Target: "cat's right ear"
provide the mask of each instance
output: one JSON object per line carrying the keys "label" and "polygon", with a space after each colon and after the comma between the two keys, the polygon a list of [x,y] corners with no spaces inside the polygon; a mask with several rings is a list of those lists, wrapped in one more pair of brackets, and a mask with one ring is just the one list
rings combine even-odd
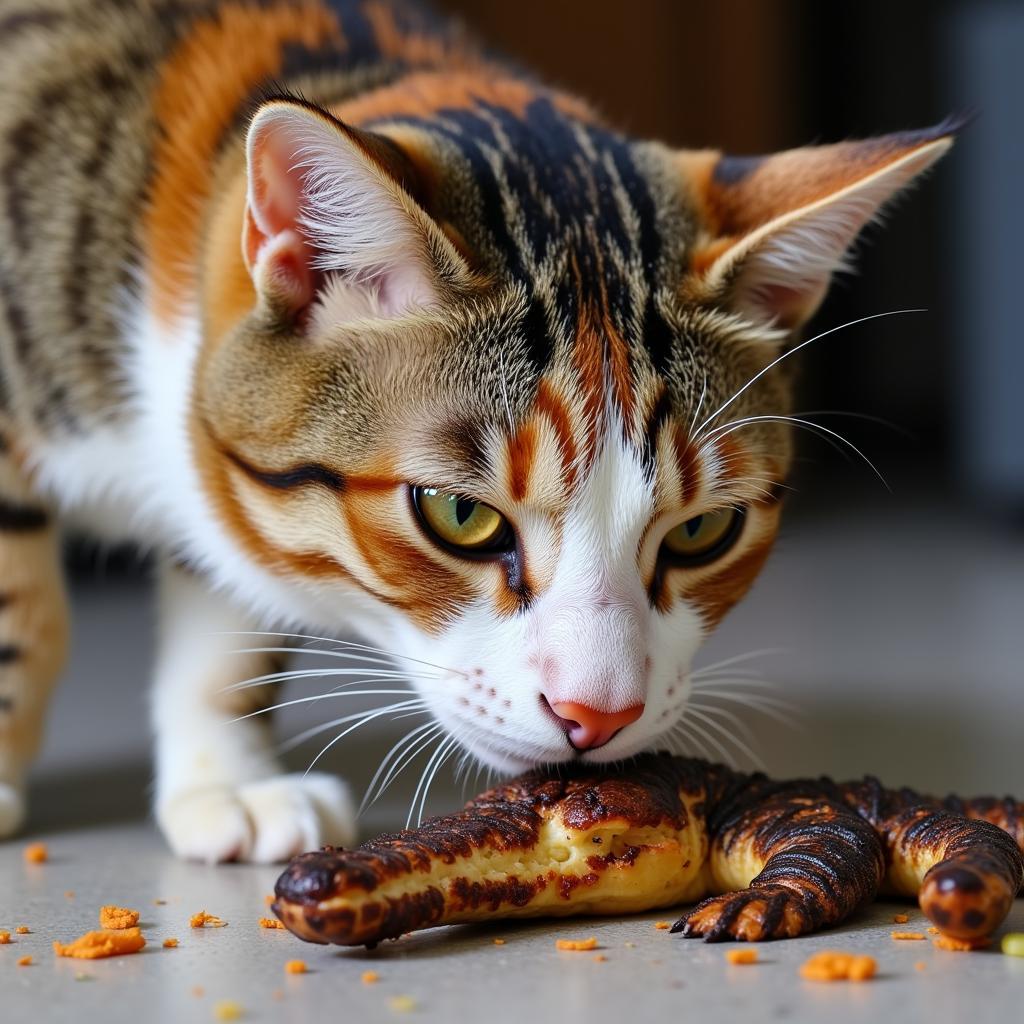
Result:
{"label": "cat's right ear", "polygon": [[246,142],[248,185],[242,244],[244,260],[259,295],[274,308],[296,314],[309,306],[329,278],[339,285],[331,291],[331,316],[335,321],[358,317],[394,317],[436,303],[447,284],[466,270],[454,247],[411,195],[416,169],[401,148],[387,137],[347,126],[320,108],[294,100],[266,101],[253,116]]}

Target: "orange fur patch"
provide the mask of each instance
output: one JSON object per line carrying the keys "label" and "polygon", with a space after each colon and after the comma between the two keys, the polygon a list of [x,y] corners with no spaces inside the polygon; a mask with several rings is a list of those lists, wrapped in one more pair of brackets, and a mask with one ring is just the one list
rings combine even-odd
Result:
{"label": "orange fur patch", "polygon": [[538,442],[537,427],[533,422],[527,422],[520,427],[508,443],[508,481],[509,491],[513,501],[521,503],[527,495],[530,477],[537,451]]}
{"label": "orange fur patch", "polygon": [[154,314],[164,322],[172,322],[195,285],[194,270],[203,208],[211,193],[212,167],[220,141],[236,112],[256,86],[281,72],[285,47],[292,43],[316,48],[330,42],[343,52],[345,43],[335,15],[315,0],[299,4],[285,3],[267,7],[225,2],[213,17],[196,21],[162,66],[153,101],[154,120],[162,129],[153,153],[154,172],[149,209],[144,224],[145,250],[152,287]]}

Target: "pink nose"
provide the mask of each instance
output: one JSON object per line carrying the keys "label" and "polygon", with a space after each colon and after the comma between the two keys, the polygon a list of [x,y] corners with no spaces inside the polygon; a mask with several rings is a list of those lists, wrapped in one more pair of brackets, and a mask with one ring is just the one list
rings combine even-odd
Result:
{"label": "pink nose", "polygon": [[617,712],[603,712],[583,704],[569,701],[560,701],[548,704],[555,715],[560,719],[572,746],[579,750],[595,749],[609,742],[617,732],[638,719],[643,714],[644,704],[638,704]]}

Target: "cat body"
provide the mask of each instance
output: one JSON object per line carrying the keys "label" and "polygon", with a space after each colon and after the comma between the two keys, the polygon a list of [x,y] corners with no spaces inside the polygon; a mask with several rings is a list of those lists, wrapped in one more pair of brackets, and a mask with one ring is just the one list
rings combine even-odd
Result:
{"label": "cat body", "polygon": [[269,705],[268,678],[279,654],[239,635],[265,628],[328,635],[354,630],[398,657],[378,678],[411,681],[419,695],[404,706],[435,717],[444,731],[438,760],[462,747],[504,770],[574,758],[610,762],[664,740],[684,717],[694,650],[754,579],[772,546],[790,460],[788,364],[774,365],[823,296],[849,245],[881,205],[949,147],[948,127],[743,160],[630,140],[606,127],[586,105],[513,70],[427,10],[379,0],[2,0],[0,13],[0,441],[0,835],[22,820],[24,778],[67,638],[58,549],[61,527],[113,542],[132,541],[158,554],[162,621],[154,691],[158,818],[173,847],[187,857],[277,860],[322,842],[348,842],[353,818],[342,784],[331,776],[282,777],[261,717],[224,724]]}

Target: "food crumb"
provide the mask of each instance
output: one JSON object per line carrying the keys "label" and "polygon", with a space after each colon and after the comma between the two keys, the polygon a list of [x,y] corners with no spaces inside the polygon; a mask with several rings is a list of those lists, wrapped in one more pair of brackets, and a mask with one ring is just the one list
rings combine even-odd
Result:
{"label": "food crumb", "polygon": [[939,930],[936,926],[931,926],[926,929],[929,934],[935,935],[939,934]]}
{"label": "food crumb", "polygon": [[1008,933],[1001,939],[1001,952],[1007,955],[1020,957],[1024,957],[1024,933]]}
{"label": "food crumb", "polygon": [[597,948],[597,939],[593,937],[581,940],[574,940],[560,939],[556,940],[556,949],[566,951],[589,951]]}
{"label": "food crumb", "polygon": [[492,940],[494,945],[499,946],[506,944],[506,940],[503,938],[496,938]]}
{"label": "food crumb", "polygon": [[974,940],[964,940],[944,935],[940,935],[932,941],[935,947],[947,951],[971,951],[981,949],[990,945],[991,940],[987,938],[983,938]]}
{"label": "food crumb", "polygon": [[171,949],[179,947],[179,939],[172,937],[164,939],[162,944],[163,948]]}
{"label": "food crumb", "polygon": [[64,892],[64,897],[69,900],[75,899],[76,895],[75,890],[68,890]]}
{"label": "food crumb", "polygon": [[915,970],[920,971],[925,971],[927,964],[923,961],[917,961],[914,965]]}
{"label": "food crumb", "polygon": [[284,968],[285,972],[289,974],[305,974],[308,970],[307,964],[301,960],[290,960],[285,963]]}
{"label": "food crumb", "polygon": [[99,916],[100,927],[104,929],[117,930],[135,927],[139,922],[139,912],[131,909],[110,905],[100,907]]}
{"label": "food crumb", "polygon": [[277,988],[279,989],[274,989],[271,993],[271,997],[275,1000],[282,1000],[285,994],[283,989]]}
{"label": "food crumb", "polygon": [[594,962],[606,962],[609,958],[603,954],[598,954],[593,957]]}
{"label": "food crumb", "polygon": [[167,900],[158,898],[152,901],[154,906],[163,906],[167,904]]}
{"label": "food crumb", "polygon": [[266,894],[264,897],[264,903],[266,906],[270,906],[274,903],[275,899],[275,894]]}
{"label": "food crumb", "polygon": [[416,1009],[416,1003],[414,999],[407,995],[398,995],[390,998],[388,1002],[391,1009],[396,1012],[410,1012]]}
{"label": "food crumb", "polygon": [[380,980],[380,976],[378,972],[373,970],[365,970],[360,977],[363,984],[375,984]]}
{"label": "food crumb", "polygon": [[626,941],[623,945],[627,948],[634,948],[636,947],[636,943],[632,941]]}
{"label": "food crumb", "polygon": [[221,1000],[214,1004],[214,1015],[217,1020],[222,1021],[231,1021],[240,1019],[244,1014],[244,1009],[240,1003],[232,1000]]}
{"label": "food crumb", "polygon": [[216,928],[225,927],[227,923],[217,916],[202,910],[190,918],[190,927],[194,929],[207,927]]}
{"label": "food crumb", "polygon": [[191,995],[197,998],[201,998],[205,995],[205,991],[202,986],[196,985],[191,990]]}
{"label": "food crumb", "polygon": [[55,941],[52,946],[57,957],[68,957],[82,959],[96,959],[138,953],[146,944],[139,927],[116,930],[101,930],[88,932],[68,944],[63,944]]}
{"label": "food crumb", "polygon": [[909,916],[906,914],[896,914],[893,918],[893,923],[900,924],[906,924],[909,920]]}
{"label": "food crumb", "polygon": [[16,934],[22,935],[31,933],[29,927],[24,925],[20,925],[15,928]]}
{"label": "food crumb", "polygon": [[21,967],[28,966],[32,965],[33,961],[33,957],[31,955],[23,956],[16,961],[17,966]]}
{"label": "food crumb", "polygon": [[261,917],[258,922],[260,928],[271,930],[284,930],[284,924],[279,920],[265,917]]}
{"label": "food crumb", "polygon": [[892,931],[891,938],[898,941],[922,941],[926,938],[925,934],[921,932],[903,931]]}
{"label": "food crumb", "polygon": [[24,859],[27,863],[36,864],[44,863],[48,861],[48,850],[45,843],[39,842],[26,846],[23,852]]}
{"label": "food crumb", "polygon": [[758,956],[757,950],[752,948],[738,948],[729,950],[725,954],[725,958],[729,964],[738,965],[757,964]]}
{"label": "food crumb", "polygon": [[0,931],[0,945],[7,944],[11,944],[11,936],[9,931]]}
{"label": "food crumb", "polygon": [[800,976],[807,980],[828,982],[839,980],[864,981],[873,977],[877,969],[876,961],[870,956],[856,955],[838,951],[822,951],[812,956],[800,966]]}
{"label": "food crumb", "polygon": [[654,924],[655,929],[660,930],[667,930],[671,928],[671,923],[667,921],[659,921]]}
{"label": "food crumb", "polygon": [[74,980],[77,982],[81,982],[94,980],[94,976],[84,972],[79,972],[74,975]]}

